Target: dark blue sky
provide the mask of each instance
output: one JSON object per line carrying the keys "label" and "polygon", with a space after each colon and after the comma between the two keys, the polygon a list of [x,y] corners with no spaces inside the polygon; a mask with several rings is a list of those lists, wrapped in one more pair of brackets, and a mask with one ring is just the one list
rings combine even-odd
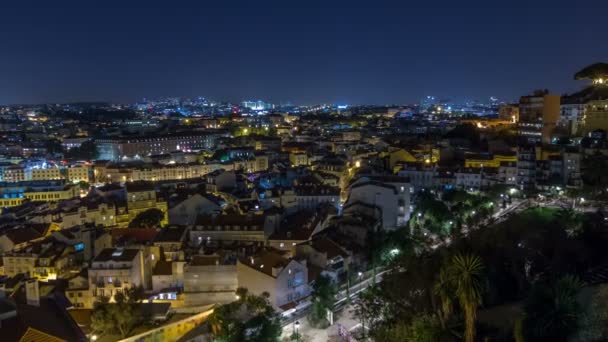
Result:
{"label": "dark blue sky", "polygon": [[485,98],[491,96],[513,99],[536,88],[548,88],[558,93],[574,90],[583,85],[572,80],[573,73],[587,64],[600,61],[608,62],[608,1],[384,1],[380,0],[268,1],[193,0],[137,1],[133,0],[27,1],[0,2],[0,103],[30,103],[102,100],[132,102],[143,97],[172,96],[206,96],[217,100],[266,99],[276,102],[289,101],[304,104],[327,102],[365,103],[409,103],[429,94],[455,98]]}

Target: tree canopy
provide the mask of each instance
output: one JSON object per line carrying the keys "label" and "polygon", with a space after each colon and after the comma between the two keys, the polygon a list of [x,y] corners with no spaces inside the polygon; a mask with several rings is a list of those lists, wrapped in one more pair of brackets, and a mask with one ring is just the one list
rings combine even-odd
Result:
{"label": "tree canopy", "polygon": [[104,297],[99,301],[95,303],[91,316],[91,326],[94,332],[104,335],[118,335],[123,338],[128,336],[136,325],[142,322],[142,318],[140,315],[140,303],[144,293],[143,288],[136,287],[125,290],[122,292],[117,292],[114,296],[115,303],[110,303],[110,298]]}
{"label": "tree canopy", "polygon": [[154,209],[149,209],[138,214],[129,224],[129,228],[152,228],[159,227],[161,223],[164,218],[164,214],[160,209],[152,208]]}
{"label": "tree canopy", "polygon": [[278,342],[282,330],[279,318],[269,301],[269,296],[267,292],[259,296],[251,294],[244,287],[237,289],[238,301],[216,307],[208,320],[215,341],[236,342],[246,341],[255,342]]}
{"label": "tree canopy", "polygon": [[582,69],[575,74],[574,77],[575,80],[588,79],[608,78],[608,63],[603,63],[595,63],[588,66]]}

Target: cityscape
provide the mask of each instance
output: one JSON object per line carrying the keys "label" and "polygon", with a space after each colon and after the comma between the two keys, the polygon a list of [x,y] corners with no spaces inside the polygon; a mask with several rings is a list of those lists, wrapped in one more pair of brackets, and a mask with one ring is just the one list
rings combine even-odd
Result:
{"label": "cityscape", "polygon": [[[601,16],[607,6],[541,9],[526,4],[495,10],[481,5],[409,7],[381,1],[373,5],[354,2],[353,6],[262,4],[254,16],[251,5],[153,4],[139,8],[113,4],[7,5],[0,43],[7,48],[0,63],[0,175],[0,340],[11,342],[160,342],[356,342],[607,341],[608,335],[608,51],[604,34],[589,33],[582,24],[605,25],[586,16]],[[587,55],[580,50],[555,58],[535,40],[556,18],[573,20],[577,31],[547,40],[586,35]],[[479,29],[470,30],[467,20],[479,20],[512,51],[492,62],[495,76],[467,44],[486,47],[489,59],[495,47]],[[396,48],[388,42],[407,34],[419,55],[405,55],[400,63],[415,65],[406,78],[387,56]],[[422,37],[452,36],[451,29],[470,35],[460,41],[463,50],[443,42],[435,50],[408,35],[413,28]],[[394,10],[415,10],[430,22],[452,10],[466,20],[444,19],[433,28],[416,26]],[[447,57],[435,70],[427,68],[425,53]],[[522,60],[523,50],[543,54],[543,65]],[[498,24],[520,19],[527,33]],[[121,58],[107,55],[111,44],[123,48]],[[447,80],[429,87],[422,76]],[[367,19],[366,28],[357,28],[349,19]],[[395,76],[383,83],[374,78],[385,72]],[[157,69],[166,68],[165,80],[155,80]],[[470,79],[458,78],[455,70],[468,70]],[[33,19],[28,27],[15,25],[27,16]],[[316,41],[304,52],[299,43]],[[531,16],[540,26],[528,27]]]}

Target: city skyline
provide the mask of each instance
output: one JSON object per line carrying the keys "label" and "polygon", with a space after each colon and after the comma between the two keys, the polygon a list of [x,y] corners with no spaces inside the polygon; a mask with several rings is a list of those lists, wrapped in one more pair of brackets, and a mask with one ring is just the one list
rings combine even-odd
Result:
{"label": "city skyline", "polygon": [[213,6],[191,3],[178,7],[148,2],[119,7],[115,4],[95,5],[72,2],[51,5],[42,3],[34,7],[17,4],[2,4],[3,20],[0,24],[3,53],[0,57],[0,104],[57,103],[91,101],[132,103],[144,97],[180,96],[193,97],[202,94],[211,98],[236,102],[248,99],[263,99],[272,103],[291,102],[300,104],[337,103],[361,104],[412,103],[429,94],[447,95],[451,98],[487,98],[491,96],[511,100],[538,88],[547,88],[558,94],[573,92],[582,86],[570,76],[582,67],[605,58],[608,48],[602,46],[602,11],[607,5],[599,2],[567,7],[563,2],[552,2],[551,6],[494,8],[476,1],[456,5],[448,3],[434,6],[406,5],[388,1],[370,6],[357,1],[318,8],[314,4],[298,7],[280,2]]}

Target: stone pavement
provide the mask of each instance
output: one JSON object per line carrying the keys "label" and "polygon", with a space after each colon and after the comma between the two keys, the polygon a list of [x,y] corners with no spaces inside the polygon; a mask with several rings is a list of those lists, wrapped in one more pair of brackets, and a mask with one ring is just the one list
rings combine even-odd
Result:
{"label": "stone pavement", "polygon": [[[335,319],[334,324],[326,329],[319,329],[311,327],[306,317],[299,320],[300,325],[299,330],[301,337],[301,342],[344,342],[348,341],[347,338],[343,338],[339,336],[339,325],[343,326],[345,330],[353,330],[358,327],[360,327],[360,323],[353,314],[353,307],[349,305],[339,312],[334,314]],[[282,341],[289,341],[289,339],[295,331],[295,326],[292,324],[283,327],[283,333],[281,337]],[[351,339],[352,342],[357,340]]]}

